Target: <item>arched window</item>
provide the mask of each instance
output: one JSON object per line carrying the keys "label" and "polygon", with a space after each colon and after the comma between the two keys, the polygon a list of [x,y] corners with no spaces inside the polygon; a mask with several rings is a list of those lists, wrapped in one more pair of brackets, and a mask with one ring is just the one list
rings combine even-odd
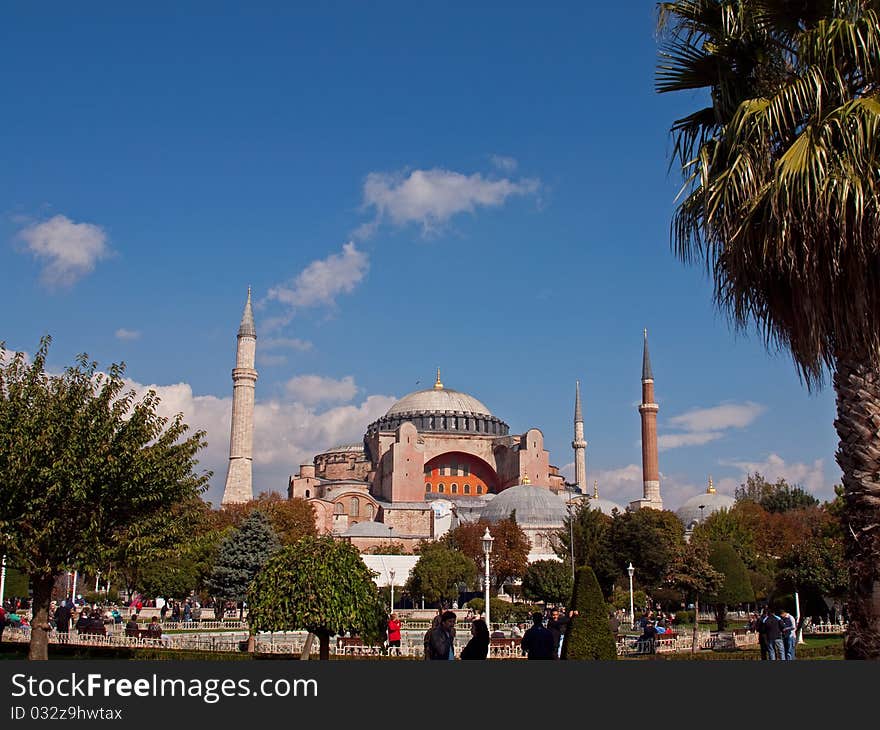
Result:
{"label": "arched window", "polygon": [[355,517],[359,515],[359,501],[356,497],[352,497],[350,500],[349,516]]}
{"label": "arched window", "polygon": [[426,492],[430,492],[432,487],[431,483],[426,483],[425,490]]}
{"label": "arched window", "polygon": [[370,503],[370,504],[367,505],[367,516],[369,519],[373,519],[375,510],[374,509],[374,505]]}
{"label": "arched window", "polygon": [[483,487],[478,485],[477,488],[477,494],[482,494],[483,492]]}
{"label": "arched window", "polygon": [[310,496],[310,490],[306,489],[304,494],[305,498],[309,498]]}
{"label": "arched window", "polygon": [[451,492],[455,494],[456,493],[458,493],[458,485],[455,483],[454,482],[451,486]]}
{"label": "arched window", "polygon": [[334,507],[334,513],[336,514],[340,514],[340,515],[344,513],[344,507],[342,503],[338,502],[337,502]]}
{"label": "arched window", "polygon": [[439,483],[438,486],[438,492],[440,493],[444,493],[445,491],[445,487],[443,483]]}
{"label": "arched window", "polygon": [[470,485],[468,484],[464,484],[464,493],[466,494],[470,494]]}

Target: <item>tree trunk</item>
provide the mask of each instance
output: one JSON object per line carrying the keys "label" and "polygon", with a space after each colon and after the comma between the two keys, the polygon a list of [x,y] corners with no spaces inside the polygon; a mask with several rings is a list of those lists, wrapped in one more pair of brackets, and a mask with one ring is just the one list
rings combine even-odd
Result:
{"label": "tree trunk", "polygon": [[329,642],[330,636],[327,631],[319,631],[315,632],[319,639],[319,660],[328,660],[330,655],[329,652]]}
{"label": "tree trunk", "polygon": [[837,416],[834,425],[840,439],[836,459],[843,473],[845,553],[849,572],[849,587],[847,599],[848,624],[845,640],[845,659],[880,659],[880,437],[880,374],[846,353],[836,353],[834,384],[837,397]]}
{"label": "tree trunk", "polygon": [[55,577],[51,575],[40,574],[29,576],[33,586],[31,632],[28,660],[48,660],[48,653],[49,611],[50,607],[52,590],[54,585]]}
{"label": "tree trunk", "polygon": [[725,604],[716,604],[715,610],[717,629],[720,632],[725,630],[726,626],[726,613],[727,613]]}

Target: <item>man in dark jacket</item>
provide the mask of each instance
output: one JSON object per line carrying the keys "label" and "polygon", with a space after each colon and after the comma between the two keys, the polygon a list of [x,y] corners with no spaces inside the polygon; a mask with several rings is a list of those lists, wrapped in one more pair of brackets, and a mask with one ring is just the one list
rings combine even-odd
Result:
{"label": "man in dark jacket", "polygon": [[521,641],[521,648],[529,660],[548,659],[557,659],[556,638],[552,632],[543,626],[543,615],[539,612],[532,613],[533,626],[526,631]]}
{"label": "man in dark jacket", "polygon": [[451,611],[445,611],[440,617],[440,621],[439,625],[431,630],[427,645],[427,658],[430,660],[448,660],[454,658],[454,627],[456,619],[456,614]]}
{"label": "man in dark jacket", "polygon": [[780,617],[766,607],[761,618],[761,622],[763,627],[763,633],[765,638],[769,660],[785,660],[785,654],[783,636],[783,623]]}
{"label": "man in dark jacket", "polygon": [[56,622],[56,632],[66,634],[69,632],[69,628],[71,617],[71,608],[66,598],[64,598],[56,609],[54,614],[54,618]]}

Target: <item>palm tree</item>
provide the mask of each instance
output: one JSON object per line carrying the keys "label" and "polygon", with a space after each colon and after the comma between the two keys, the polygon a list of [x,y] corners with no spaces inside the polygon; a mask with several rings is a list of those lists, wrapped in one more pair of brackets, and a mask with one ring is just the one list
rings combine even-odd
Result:
{"label": "palm tree", "polygon": [[671,227],[672,248],[685,263],[701,261],[714,278],[714,299],[739,330],[755,323],[769,347],[788,350],[807,389],[821,388],[830,373],[837,400],[838,463],[842,470],[846,504],[843,516],[849,568],[847,658],[880,659],[880,306],[880,0],[677,0],[659,4],[660,54],[656,76],[658,92],[708,89],[708,105],[672,123],[673,164],[680,164],[684,179]]}

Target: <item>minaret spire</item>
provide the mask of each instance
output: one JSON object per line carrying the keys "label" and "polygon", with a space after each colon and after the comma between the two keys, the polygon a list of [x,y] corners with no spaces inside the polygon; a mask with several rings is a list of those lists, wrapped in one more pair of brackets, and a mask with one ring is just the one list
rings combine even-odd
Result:
{"label": "minaret spire", "polygon": [[251,298],[251,290],[248,286],[248,293],[237,337],[236,365],[232,372],[233,392],[229,463],[224,493],[221,505],[246,502],[253,499],[252,470],[252,457],[255,389],[255,383],[258,376],[255,366],[255,349],[257,336],[254,322]]}
{"label": "minaret spire", "polygon": [[438,366],[437,370],[436,381],[433,387],[435,389],[443,389],[443,383],[441,382],[440,375],[440,369]]}
{"label": "minaret spire", "polygon": [[638,408],[641,418],[642,455],[643,469],[643,499],[633,501],[630,506],[634,508],[641,508],[646,507],[658,509],[662,509],[662,501],[660,493],[660,488],[656,420],[659,407],[654,398],[654,380],[648,348],[647,329],[644,329],[644,336],[642,374],[641,380],[642,386],[642,400]]}
{"label": "minaret spire", "polygon": [[576,393],[574,419],[574,437],[572,442],[575,458],[575,482],[582,494],[586,494],[585,450],[588,442],[584,439],[584,424],[582,412],[579,383],[576,379]]}

